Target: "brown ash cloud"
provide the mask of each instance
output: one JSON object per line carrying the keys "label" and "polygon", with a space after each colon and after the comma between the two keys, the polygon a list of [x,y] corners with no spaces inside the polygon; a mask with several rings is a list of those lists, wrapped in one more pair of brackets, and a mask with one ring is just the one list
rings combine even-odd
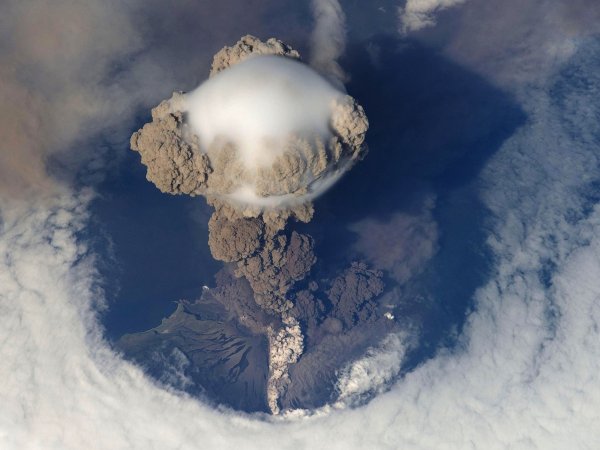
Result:
{"label": "brown ash cloud", "polygon": [[[269,344],[269,376],[267,398],[270,410],[277,414],[280,402],[290,385],[289,367],[300,359],[305,347],[305,331],[314,335],[346,330],[377,317],[373,300],[383,289],[381,274],[360,263],[353,264],[331,283],[326,292],[307,278],[317,260],[313,238],[293,229],[293,222],[309,222],[314,215],[313,199],[325,191],[367,153],[364,139],[369,124],[364,111],[354,99],[302,63],[297,51],[273,37],[265,42],[251,36],[245,36],[233,46],[224,48],[215,55],[208,80],[192,93],[176,92],[152,110],[152,120],[131,136],[131,148],[138,153],[147,169],[147,178],[162,192],[175,195],[203,196],[214,211],[209,221],[209,247],[214,258],[227,264],[227,276],[222,274],[212,295],[240,325],[267,336]],[[261,78],[273,76],[265,84]],[[249,293],[255,301],[248,304]]]}

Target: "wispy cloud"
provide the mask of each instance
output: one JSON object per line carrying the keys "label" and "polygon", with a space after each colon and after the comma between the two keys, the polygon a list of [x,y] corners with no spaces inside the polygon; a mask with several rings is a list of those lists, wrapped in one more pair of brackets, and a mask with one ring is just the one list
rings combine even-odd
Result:
{"label": "wispy cloud", "polygon": [[493,82],[507,89],[514,88],[515,84],[529,85],[541,82],[576,51],[584,38],[600,33],[600,4],[592,0],[557,1],[541,0],[509,0],[502,2],[468,1],[462,7],[453,24],[453,32],[451,38],[443,44],[446,48],[446,53],[454,60],[480,73]]}
{"label": "wispy cloud", "polygon": [[312,0],[311,5],[314,17],[314,26],[311,36],[311,49],[310,62],[313,67],[342,84],[348,78],[337,61],[344,52],[346,45],[346,18],[343,10],[338,0]]}
{"label": "wispy cloud", "polygon": [[438,249],[439,230],[437,224],[433,218],[432,211],[435,205],[435,197],[429,195],[419,201],[423,202],[416,211],[402,212],[393,213],[388,220],[378,220],[371,218],[366,218],[350,226],[350,229],[359,235],[357,241],[354,245],[355,250],[375,267],[389,272],[390,276],[401,284],[406,283],[414,276],[422,272],[427,262],[431,259]]}
{"label": "wispy cloud", "polygon": [[400,33],[407,34],[413,31],[417,31],[427,27],[436,25],[436,19],[435,15],[442,10],[464,3],[465,0],[407,0],[404,6],[398,8],[400,24]]}

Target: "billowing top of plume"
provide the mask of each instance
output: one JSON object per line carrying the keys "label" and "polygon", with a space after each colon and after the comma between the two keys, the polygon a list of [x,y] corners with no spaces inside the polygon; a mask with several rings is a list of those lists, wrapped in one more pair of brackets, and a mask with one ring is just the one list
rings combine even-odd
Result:
{"label": "billowing top of plume", "polygon": [[256,216],[266,210],[293,210],[306,204],[327,189],[365,153],[363,143],[368,124],[364,111],[352,98],[337,89],[312,69],[298,61],[298,53],[279,41],[271,39],[265,43],[251,37],[245,37],[234,46],[224,48],[215,57],[210,79],[189,94],[175,93],[171,99],[164,101],[152,111],[152,121],[132,136],[131,143],[133,149],[139,152],[148,169],[147,176],[161,191],[176,194],[204,195],[212,202],[226,203],[246,216]]}
{"label": "billowing top of plume", "polygon": [[256,56],[261,55],[270,55],[283,56],[294,59],[299,60],[300,56],[298,52],[278,39],[271,38],[264,42],[254,36],[246,35],[239,40],[236,44],[230,47],[226,46],[215,54],[211,68],[210,75],[211,77],[225,69],[238,63],[252,55]]}

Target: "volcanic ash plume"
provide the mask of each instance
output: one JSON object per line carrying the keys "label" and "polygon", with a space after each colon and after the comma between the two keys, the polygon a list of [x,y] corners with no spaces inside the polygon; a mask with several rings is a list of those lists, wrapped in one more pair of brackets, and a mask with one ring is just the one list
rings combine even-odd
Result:
{"label": "volcanic ash plume", "polygon": [[[362,143],[369,124],[364,111],[354,100],[301,61],[298,52],[274,38],[264,42],[247,35],[232,47],[225,47],[215,55],[209,79],[190,93],[176,93],[152,110],[152,121],[131,136],[131,148],[141,154],[142,163],[147,166],[147,178],[163,192],[173,194],[202,195],[216,209],[209,223],[209,245],[214,258],[237,265],[236,274],[249,280],[256,301],[265,311],[282,319],[282,328],[271,333],[271,345],[293,342],[293,350],[271,349],[272,375],[284,384],[286,364],[295,362],[302,351],[302,337],[298,323],[290,313],[293,307],[288,294],[296,283],[306,277],[316,260],[311,237],[285,229],[289,218],[306,222],[311,220],[313,213],[312,200],[334,184],[353,164],[364,156],[366,148]],[[280,385],[273,388],[278,392],[285,388]]]}

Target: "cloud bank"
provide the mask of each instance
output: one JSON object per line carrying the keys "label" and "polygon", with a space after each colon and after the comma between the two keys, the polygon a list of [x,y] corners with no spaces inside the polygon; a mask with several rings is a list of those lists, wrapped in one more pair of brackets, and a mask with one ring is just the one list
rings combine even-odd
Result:
{"label": "cloud bank", "polygon": [[[456,33],[448,40],[440,45],[452,59],[476,71],[504,89],[513,90],[516,85],[531,85],[544,82],[547,76],[576,52],[583,40],[600,32],[600,6],[595,2],[586,0],[566,1],[547,1],[543,0],[529,1],[511,0],[503,3],[503,7],[499,8],[495,2],[474,1],[465,3],[453,26]],[[485,36],[485,39],[475,39],[474,36]]]}

